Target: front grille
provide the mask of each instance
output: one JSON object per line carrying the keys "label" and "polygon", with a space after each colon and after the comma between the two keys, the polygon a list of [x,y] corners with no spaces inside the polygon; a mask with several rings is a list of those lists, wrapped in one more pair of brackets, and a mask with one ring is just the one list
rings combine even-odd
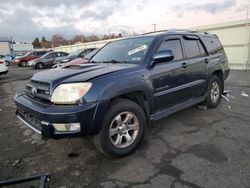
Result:
{"label": "front grille", "polygon": [[49,83],[38,81],[32,80],[26,85],[26,89],[25,91],[28,96],[36,100],[43,100],[48,102],[49,100],[50,102],[50,85]]}

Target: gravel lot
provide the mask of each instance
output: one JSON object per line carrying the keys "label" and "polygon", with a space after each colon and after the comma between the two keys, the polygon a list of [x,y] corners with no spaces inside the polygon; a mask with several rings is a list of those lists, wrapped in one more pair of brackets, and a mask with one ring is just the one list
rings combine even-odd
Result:
{"label": "gravel lot", "polygon": [[109,188],[116,187],[134,187],[138,188],[157,187],[169,187],[178,188],[191,187],[195,188],[199,187],[242,188],[250,186],[250,72],[232,71],[224,89],[230,91],[227,97],[230,101],[223,99],[219,108],[209,110],[193,107],[182,111],[156,122],[155,124],[148,128],[144,141],[137,151],[126,157],[119,159],[110,159],[100,153],[94,146],[90,138],[80,138],[57,140],[41,140],[38,135],[22,125],[15,117],[15,106],[12,97],[23,90],[26,82],[37,70],[10,66],[8,75],[0,75],[0,176],[0,180],[19,177],[27,176],[41,172],[51,172],[51,187],[105,187]]}

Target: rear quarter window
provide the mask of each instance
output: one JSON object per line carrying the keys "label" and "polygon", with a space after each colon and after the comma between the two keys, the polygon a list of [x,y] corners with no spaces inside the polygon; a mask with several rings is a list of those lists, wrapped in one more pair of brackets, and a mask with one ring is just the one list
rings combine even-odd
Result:
{"label": "rear quarter window", "polygon": [[203,37],[202,40],[206,47],[209,54],[224,53],[224,51],[223,47],[221,43],[217,37]]}

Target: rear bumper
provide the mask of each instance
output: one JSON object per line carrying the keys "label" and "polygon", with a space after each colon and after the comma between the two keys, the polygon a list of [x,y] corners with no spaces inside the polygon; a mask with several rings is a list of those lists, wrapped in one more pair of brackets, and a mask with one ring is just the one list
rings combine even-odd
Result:
{"label": "rear bumper", "polygon": [[[96,114],[98,103],[96,102],[83,104],[82,106],[78,105],[63,106],[61,105],[46,104],[37,102],[23,94],[17,95],[13,98],[17,107],[16,114],[18,119],[24,123],[28,127],[39,134],[43,137],[48,138],[54,138],[77,137],[86,135],[93,134],[92,129],[96,127],[100,127],[100,125],[95,124],[101,121],[96,121],[96,118],[100,118],[100,115]],[[81,130],[77,132],[59,132],[54,129],[53,122],[58,124],[63,123],[80,123]]]}

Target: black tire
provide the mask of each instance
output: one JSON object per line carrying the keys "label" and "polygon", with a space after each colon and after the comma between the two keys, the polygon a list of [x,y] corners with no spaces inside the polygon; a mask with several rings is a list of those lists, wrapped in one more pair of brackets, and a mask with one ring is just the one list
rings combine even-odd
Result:
{"label": "black tire", "polygon": [[21,67],[26,67],[27,65],[27,61],[24,61],[20,62]]}
{"label": "black tire", "polygon": [[[138,147],[142,140],[146,129],[146,125],[147,123],[144,111],[142,109],[138,104],[130,100],[124,99],[120,99],[112,103],[110,108],[106,114],[100,131],[99,134],[95,135],[93,138],[94,143],[99,150],[106,155],[110,157],[121,157],[129,154],[135,150]],[[130,113],[134,115],[137,121],[138,125],[137,135],[127,147],[121,148],[116,147],[114,143],[112,143],[112,139],[110,135],[110,131],[112,124],[115,120],[115,118],[121,114],[123,113]],[[121,140],[125,139],[125,142],[127,142],[126,136],[124,134],[126,133],[122,132],[124,133],[116,133],[120,135],[121,139]],[[127,135],[128,133],[129,129],[128,131],[127,129]],[[134,122],[131,124],[135,124]]]}
{"label": "black tire", "polygon": [[9,67],[10,63],[9,61],[5,61],[7,67],[8,65]]}
{"label": "black tire", "polygon": [[42,63],[37,63],[35,66],[36,69],[44,69],[44,64]]}
{"label": "black tire", "polygon": [[[214,75],[213,75],[209,81],[207,89],[205,104],[208,108],[216,108],[220,103],[222,95],[223,86],[223,82],[218,76]],[[219,95],[217,95],[213,92],[214,90],[214,86],[217,85],[218,87],[218,89],[216,93]],[[213,97],[214,95],[214,99]]]}

